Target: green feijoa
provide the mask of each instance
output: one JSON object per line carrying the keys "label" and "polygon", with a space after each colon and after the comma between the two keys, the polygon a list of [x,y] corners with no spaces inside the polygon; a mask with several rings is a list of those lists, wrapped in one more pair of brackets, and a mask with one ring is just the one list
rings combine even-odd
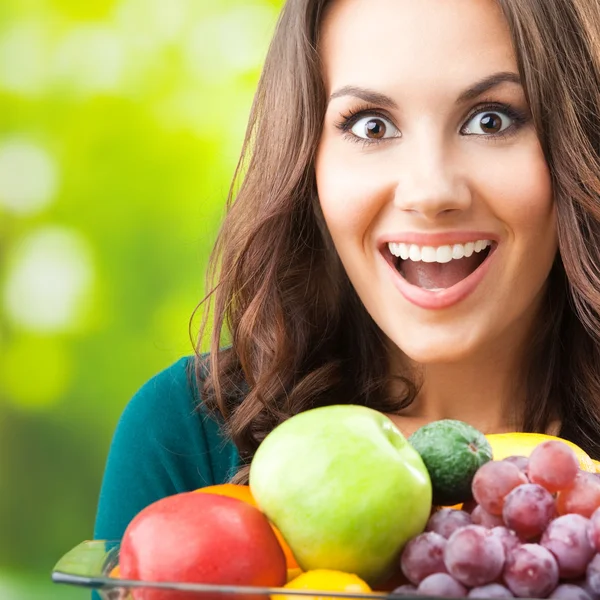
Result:
{"label": "green feijoa", "polygon": [[432,422],[418,429],[409,437],[409,441],[421,456],[429,473],[432,482],[433,504],[440,506],[450,506],[472,499],[471,482],[478,468],[492,459],[492,449],[484,434],[464,421],[445,419]]}

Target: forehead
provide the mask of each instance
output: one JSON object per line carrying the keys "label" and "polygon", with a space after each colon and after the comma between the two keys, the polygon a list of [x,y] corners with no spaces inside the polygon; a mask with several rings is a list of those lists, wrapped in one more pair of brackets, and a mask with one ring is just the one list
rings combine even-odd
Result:
{"label": "forehead", "polygon": [[349,84],[381,86],[383,80],[390,84],[401,80],[413,84],[423,80],[429,84],[453,81],[460,85],[461,81],[469,83],[494,71],[516,71],[517,67],[507,24],[495,0],[333,0],[322,24],[320,50],[324,68],[324,78],[329,91],[339,86]]}

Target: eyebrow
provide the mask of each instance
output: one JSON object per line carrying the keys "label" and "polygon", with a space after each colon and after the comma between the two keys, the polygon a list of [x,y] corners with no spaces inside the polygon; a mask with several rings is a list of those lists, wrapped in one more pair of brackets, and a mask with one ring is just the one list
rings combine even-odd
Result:
{"label": "eyebrow", "polygon": [[341,88],[330,95],[329,102],[337,98],[348,96],[352,96],[369,103],[392,109],[397,109],[398,107],[394,100],[388,96],[384,94],[365,88],[349,85]]}
{"label": "eyebrow", "polygon": [[521,85],[520,77],[516,73],[510,72],[499,72],[484,78],[462,92],[457,99],[457,103],[464,103],[474,99],[493,88],[496,87],[505,82]]}
{"label": "eyebrow", "polygon": [[[498,72],[482,79],[463,91],[459,96],[457,100],[458,104],[464,103],[474,99],[493,88],[507,82],[521,85],[520,77],[516,73],[510,72]],[[337,98],[348,96],[356,97],[366,102],[391,109],[398,109],[396,102],[391,97],[373,90],[356,86],[349,85],[341,88],[332,93],[329,98],[329,102]]]}

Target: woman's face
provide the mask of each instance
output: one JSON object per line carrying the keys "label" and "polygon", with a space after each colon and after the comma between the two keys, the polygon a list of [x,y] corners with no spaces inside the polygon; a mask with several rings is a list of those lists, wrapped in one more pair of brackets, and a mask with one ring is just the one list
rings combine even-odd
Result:
{"label": "woman's face", "polygon": [[514,350],[523,344],[536,313],[557,248],[554,213],[549,172],[530,117],[506,23],[494,0],[335,0],[323,24],[321,51],[325,83],[329,101],[316,163],[316,176],[321,207],[332,239],[352,283],[369,313],[388,337],[411,359],[420,363],[450,362],[472,357],[483,350]]}

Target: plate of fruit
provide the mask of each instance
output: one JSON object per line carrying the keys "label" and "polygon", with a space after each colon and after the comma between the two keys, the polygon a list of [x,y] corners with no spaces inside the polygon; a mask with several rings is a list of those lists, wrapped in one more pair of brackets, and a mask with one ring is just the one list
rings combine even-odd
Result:
{"label": "plate of fruit", "polygon": [[448,598],[553,598],[567,600],[600,600],[600,476],[596,473],[597,463],[573,443],[551,436],[522,433],[485,435],[462,421],[446,420],[429,423],[407,439],[386,416],[365,407],[348,405],[317,408],[294,416],[275,428],[260,445],[251,463],[249,485],[222,484],[166,497],[141,510],[130,522],[121,541],[85,541],[60,558],[51,575],[56,583],[94,588],[103,600],[167,600],[252,598],[374,598],[425,597]]}

